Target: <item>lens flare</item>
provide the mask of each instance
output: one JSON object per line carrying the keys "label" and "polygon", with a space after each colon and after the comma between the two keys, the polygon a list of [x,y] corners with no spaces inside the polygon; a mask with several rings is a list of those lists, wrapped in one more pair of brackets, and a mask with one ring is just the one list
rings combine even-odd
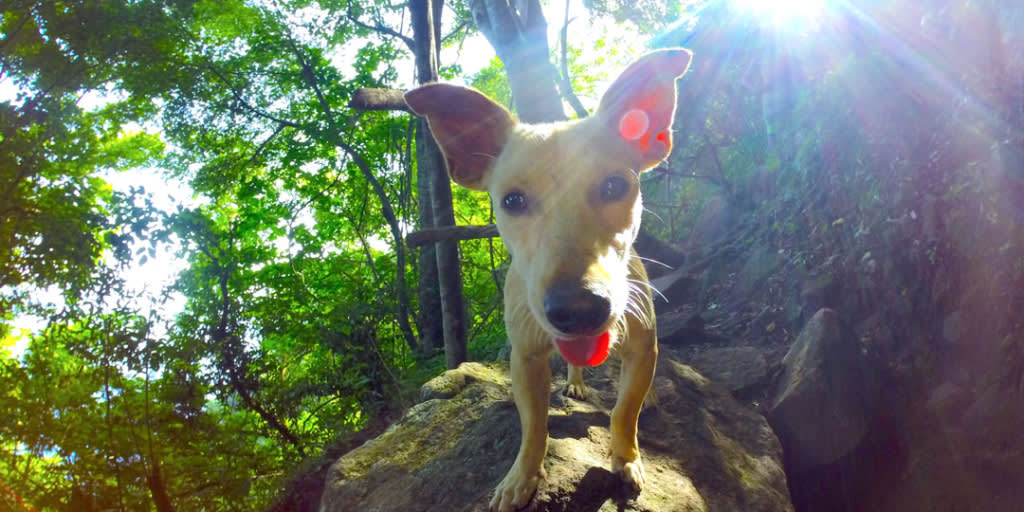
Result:
{"label": "lens flare", "polygon": [[743,0],[739,3],[745,8],[750,10],[778,25],[788,24],[799,25],[812,21],[818,16],[824,7],[825,2],[821,0]]}

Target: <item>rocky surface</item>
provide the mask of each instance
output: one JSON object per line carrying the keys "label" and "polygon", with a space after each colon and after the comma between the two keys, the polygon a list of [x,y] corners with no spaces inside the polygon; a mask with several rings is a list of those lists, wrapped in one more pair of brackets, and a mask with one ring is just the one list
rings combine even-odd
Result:
{"label": "rocky surface", "polygon": [[768,413],[769,421],[785,444],[790,463],[796,470],[833,462],[851,452],[865,436],[874,420],[873,398],[877,393],[873,386],[875,379],[869,375],[855,342],[843,334],[836,311],[824,308],[813,315],[783,359],[783,371],[777,382]]}
{"label": "rocky surface", "polygon": [[[726,390],[684,365],[663,357],[655,382],[659,407],[643,412],[640,422],[640,442],[649,481],[641,494],[630,493],[608,469],[609,409],[614,403],[613,380],[602,370],[587,372],[589,392],[586,402],[568,399],[555,391],[565,384],[556,377],[549,414],[550,446],[545,465],[547,477],[538,492],[533,511],[792,511],[783,469],[781,447],[763,417],[736,402]],[[520,437],[517,413],[509,395],[509,382],[504,364],[486,365],[467,363],[424,386],[423,400],[380,436],[341,457],[329,470],[321,504],[324,511],[425,510],[466,511],[485,510],[493,488],[514,460]]]}

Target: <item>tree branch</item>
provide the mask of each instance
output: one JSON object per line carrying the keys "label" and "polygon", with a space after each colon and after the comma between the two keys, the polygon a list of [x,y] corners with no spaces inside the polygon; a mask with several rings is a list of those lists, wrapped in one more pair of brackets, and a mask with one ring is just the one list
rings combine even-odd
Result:
{"label": "tree branch", "polygon": [[414,351],[419,348],[408,317],[409,302],[405,282],[406,251],[402,245],[402,234],[400,225],[385,189],[373,173],[371,167],[359,152],[342,138],[340,128],[337,124],[333,110],[319,86],[315,73],[293,40],[289,37],[289,44],[302,68],[302,76],[313,90],[323,113],[327,119],[328,126],[327,141],[344,151],[352,159],[371,186],[381,202],[381,211],[391,230],[395,246],[397,275],[395,284],[398,303],[397,320],[408,345]]}
{"label": "tree branch", "polygon": [[726,178],[724,167],[719,157],[717,145],[714,144],[707,132],[703,132],[703,137],[711,152],[712,158],[717,170],[719,178],[715,182],[724,188],[729,197],[734,197],[733,188]]}
{"label": "tree branch", "polygon": [[364,88],[356,89],[347,106],[353,110],[362,111],[403,111],[413,113],[404,100],[404,91],[398,89],[378,88]]}
{"label": "tree branch", "polygon": [[[229,279],[232,272],[231,268],[215,264],[221,303],[219,307],[219,322],[212,334],[213,342],[220,348],[222,369],[228,376],[230,384],[246,406],[254,412],[283,438],[292,445],[301,456],[306,456],[301,440],[270,411],[262,406],[251,393],[252,384],[247,381],[247,366],[241,341],[237,334],[230,332],[229,325],[231,318],[231,302],[229,292]],[[234,243],[230,240],[229,245]]]}
{"label": "tree branch", "polygon": [[487,225],[455,226],[449,226],[434,228],[423,229],[412,233],[406,236],[405,241],[410,248],[414,248],[433,243],[452,240],[459,241],[495,237],[499,235],[496,225],[492,224]]}
{"label": "tree branch", "polygon": [[463,21],[453,29],[450,33],[446,35],[441,37],[441,42],[446,42],[451,39],[459,35],[462,31],[468,27],[470,21]]}
{"label": "tree branch", "polygon": [[414,50],[414,44],[413,39],[394,30],[380,22],[376,22],[375,25],[370,25],[359,20],[357,16],[352,13],[351,3],[345,17],[357,26],[377,33],[381,35],[395,37],[402,41],[410,50]]}
{"label": "tree branch", "polygon": [[216,68],[211,65],[206,68],[211,72],[227,86],[234,99],[244,107],[249,112],[260,117],[274,122],[282,126],[297,128],[302,128],[301,124],[289,120],[280,118],[259,109],[253,106],[244,99],[239,91],[235,87],[231,81]]}

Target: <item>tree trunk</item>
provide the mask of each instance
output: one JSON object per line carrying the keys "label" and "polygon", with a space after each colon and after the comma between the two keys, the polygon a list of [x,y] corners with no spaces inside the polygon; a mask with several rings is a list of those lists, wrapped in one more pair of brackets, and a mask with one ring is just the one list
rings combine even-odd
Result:
{"label": "tree trunk", "polygon": [[550,60],[550,51],[547,39],[547,24],[538,0],[470,0],[470,8],[475,24],[488,40],[505,66],[516,113],[521,121],[532,123],[559,121],[566,119],[557,87],[558,79],[557,71]]}
{"label": "tree trunk", "polygon": [[158,512],[174,512],[174,508],[168,495],[162,474],[160,465],[158,460],[153,459],[151,472],[147,475],[147,481],[154,504]]}
{"label": "tree trunk", "polygon": [[[462,291],[462,280],[457,241],[450,240],[435,243],[436,265],[443,334],[447,368],[454,368],[467,359],[464,299]],[[455,226],[450,184],[442,155],[433,138],[429,134],[425,119],[418,122],[417,137],[417,161],[420,181],[426,180],[430,189],[429,202],[424,202],[421,196],[420,209],[431,209],[434,227]],[[442,0],[414,0],[409,2],[414,39],[415,55],[418,81],[422,84],[438,81],[438,29]]]}
{"label": "tree trunk", "polygon": [[[444,337],[438,271],[438,262],[434,243],[425,243],[419,247],[419,281],[418,286],[419,310],[417,318],[421,349],[425,355],[433,355],[440,347]],[[425,160],[419,155],[417,166],[418,170],[417,191],[419,202],[419,218],[420,230],[430,230],[434,229],[431,187],[432,178],[424,171]],[[419,120],[416,131],[417,153],[420,153],[423,129]]]}

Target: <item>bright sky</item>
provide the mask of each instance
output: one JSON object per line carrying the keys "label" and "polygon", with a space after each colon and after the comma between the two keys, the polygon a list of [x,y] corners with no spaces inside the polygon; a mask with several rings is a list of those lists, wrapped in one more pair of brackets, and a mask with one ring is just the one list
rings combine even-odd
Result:
{"label": "bright sky", "polygon": [[[644,51],[646,40],[638,40],[633,32],[610,21],[591,22],[582,0],[571,0],[569,16],[572,20],[569,31],[569,45],[583,47],[579,62],[588,63],[601,58],[605,59],[604,67],[613,68],[609,73],[626,65],[635,55]],[[143,294],[145,304],[138,305],[143,312],[153,306],[162,312],[164,319],[170,319],[184,307],[184,297],[177,295],[165,297],[166,289],[187,266],[187,262],[177,257],[178,247],[172,245],[164,248],[144,263],[136,262],[125,274],[131,287]],[[166,211],[174,210],[179,205],[192,208],[204,199],[195,197],[186,183],[170,179],[160,169],[143,168],[109,173],[104,174],[116,190],[127,191],[133,186],[142,187],[151,192],[156,206]],[[472,75],[488,65],[495,55],[493,49],[482,35],[478,34],[468,38],[458,47],[444,50],[441,62],[448,63],[457,62],[462,65],[464,73]],[[544,7],[549,27],[549,43],[553,51],[558,48],[561,28],[565,18],[565,3],[551,2]],[[45,327],[46,319],[23,315],[14,322],[15,332],[20,329],[24,335]],[[357,42],[335,54],[335,63],[343,73],[350,68],[351,50],[362,45]],[[85,108],[97,108],[110,100],[105,93],[89,93],[79,103]],[[6,77],[0,77],[0,101],[14,101],[17,91]],[[60,304],[60,290],[48,289],[36,291],[36,297],[52,304]],[[608,46],[600,51],[581,43],[585,39],[604,35],[608,40]],[[401,77],[409,86],[413,85],[414,68],[411,61],[397,66],[402,72]],[[12,348],[14,355],[22,354],[27,343],[27,336],[21,336]],[[143,130],[158,132],[155,127],[129,126],[128,131]],[[591,108],[599,99],[582,97],[584,104]]]}

